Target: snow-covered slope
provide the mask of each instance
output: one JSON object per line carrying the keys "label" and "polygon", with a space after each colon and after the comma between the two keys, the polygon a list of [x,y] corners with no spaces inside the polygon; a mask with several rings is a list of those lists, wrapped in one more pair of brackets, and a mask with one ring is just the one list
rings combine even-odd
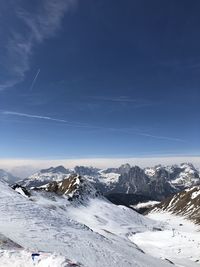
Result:
{"label": "snow-covered slope", "polygon": [[153,210],[154,211],[165,211],[180,215],[189,219],[195,222],[196,223],[200,224],[200,186],[195,186],[188,189],[183,190],[183,191],[176,194],[172,197],[165,200],[156,206]]}
{"label": "snow-covered slope", "polygon": [[196,225],[190,221],[183,218],[183,217],[171,214],[171,213],[159,211],[156,211],[149,214],[148,218],[156,220],[164,223],[164,231],[148,232],[137,233],[129,238],[148,254],[160,258],[167,258],[173,265],[170,266],[189,267],[200,267],[200,228]]}
{"label": "snow-covered slope", "polygon": [[[78,265],[90,267],[103,267],[108,266],[112,267],[121,266],[153,267],[166,266],[170,266],[167,262],[156,259],[143,253],[132,243],[128,239],[124,237],[124,233],[129,231],[128,225],[132,227],[130,231],[150,229],[153,222],[142,217],[136,217],[133,211],[121,208],[114,212],[113,218],[108,216],[109,224],[109,230],[100,232],[100,224],[105,230],[108,224],[104,220],[108,211],[112,212],[113,205],[104,203],[102,199],[93,206],[89,206],[88,210],[89,214],[86,213],[87,209],[80,216],[80,210],[73,211],[72,206],[68,211],[67,200],[63,196],[52,197],[49,203],[55,203],[55,207],[49,206],[44,206],[42,201],[37,202],[37,194],[39,197],[40,192],[35,192],[35,199],[30,200],[22,196],[0,181],[0,233],[22,247],[25,250],[14,248],[0,251],[0,257],[1,267],[16,266],[33,266],[31,259],[31,253],[40,251],[41,257],[41,261],[34,266],[57,266],[75,266],[68,263],[68,259],[74,262],[78,262]],[[84,217],[90,216],[96,218],[96,222],[91,223],[91,228],[83,224],[85,220]],[[115,231],[111,229],[111,223],[114,219],[119,221]],[[97,205],[101,211],[96,215],[94,209]],[[60,207],[57,206],[61,197],[64,205]],[[122,238],[118,231],[121,226]],[[91,231],[92,227],[97,232]],[[60,199],[56,203],[56,198]],[[104,205],[108,205],[106,209]]]}
{"label": "snow-covered slope", "polygon": [[137,232],[141,232],[149,230],[153,230],[154,227],[156,227],[156,223],[128,208],[123,206],[117,206],[107,201],[103,198],[97,198],[95,199],[90,199],[87,203],[87,205],[81,205],[74,207],[70,206],[68,209],[68,213],[71,218],[81,223],[86,225],[93,230],[105,236],[108,233],[124,237],[127,237]]}

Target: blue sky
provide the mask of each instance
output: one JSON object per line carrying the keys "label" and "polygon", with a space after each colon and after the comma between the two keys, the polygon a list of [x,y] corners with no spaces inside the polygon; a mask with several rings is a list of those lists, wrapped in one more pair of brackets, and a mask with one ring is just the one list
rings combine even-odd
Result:
{"label": "blue sky", "polygon": [[100,0],[37,0],[33,1],[17,0],[2,0],[0,4],[0,119],[0,158],[41,158],[46,159],[94,157],[118,157],[123,158],[161,155],[166,156],[174,155],[191,156],[200,154],[199,134],[200,130],[200,30],[199,1],[186,1],[170,0],[166,1]]}

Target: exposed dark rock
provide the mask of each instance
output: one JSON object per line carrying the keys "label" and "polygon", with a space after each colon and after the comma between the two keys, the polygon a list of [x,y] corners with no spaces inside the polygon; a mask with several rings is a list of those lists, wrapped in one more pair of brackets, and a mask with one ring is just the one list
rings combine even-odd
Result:
{"label": "exposed dark rock", "polygon": [[117,205],[123,205],[129,207],[132,205],[135,205],[142,202],[146,202],[150,200],[147,196],[140,195],[136,194],[132,194],[114,193],[109,193],[111,194],[106,194],[105,196],[108,200]]}
{"label": "exposed dark rock", "polygon": [[170,212],[179,215],[183,216],[193,221],[198,224],[200,224],[200,186],[194,186],[194,187],[182,191],[176,194],[171,197],[169,197],[153,208],[148,211],[149,212],[154,211],[158,211],[160,210]]}
{"label": "exposed dark rock", "polygon": [[[29,191],[24,187],[18,184],[14,184],[16,185],[13,185],[10,187],[16,191],[18,191],[15,189],[20,188],[27,197],[30,197],[31,195]],[[20,194],[19,191],[18,193]]]}

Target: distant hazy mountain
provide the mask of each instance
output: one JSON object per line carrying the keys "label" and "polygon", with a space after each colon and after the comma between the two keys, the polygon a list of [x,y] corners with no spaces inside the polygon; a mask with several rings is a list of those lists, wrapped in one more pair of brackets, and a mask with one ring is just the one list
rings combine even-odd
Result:
{"label": "distant hazy mountain", "polygon": [[190,163],[184,163],[180,165],[164,166],[159,165],[151,168],[145,168],[143,169],[137,166],[132,167],[128,164],[124,164],[118,168],[111,168],[103,170],[91,167],[77,166],[73,169],[67,169],[62,166],[59,166],[54,168],[44,169],[36,173],[21,181],[20,184],[27,187],[36,187],[44,185],[54,181],[58,182],[69,177],[72,174],[76,174],[80,175],[90,182],[100,191],[104,194],[135,194],[144,196],[149,199],[156,200],[161,200],[171,195],[191,186],[200,184],[200,178],[198,170]]}
{"label": "distant hazy mountain", "polygon": [[34,174],[29,176],[29,177],[22,180],[18,183],[28,188],[32,187],[36,187],[40,186],[45,185],[53,181],[60,181],[69,177],[69,175],[73,172],[70,170],[66,169],[62,166],[57,166],[59,167],[51,167],[47,169],[43,169],[38,172],[34,173]]}
{"label": "distant hazy mountain", "polygon": [[172,194],[173,194],[185,188],[195,185],[200,184],[200,178],[199,173],[192,164],[183,163],[179,166],[175,165],[166,167],[161,165],[150,168],[143,169],[137,166],[132,167],[126,172],[120,175],[118,181],[112,189],[112,193],[137,194],[148,196],[149,198],[157,200],[161,200]]}
{"label": "distant hazy mountain", "polygon": [[12,184],[16,182],[18,179],[19,181],[19,178],[15,176],[14,176],[10,173],[2,169],[0,169],[0,180],[2,180],[8,183],[8,184]]}

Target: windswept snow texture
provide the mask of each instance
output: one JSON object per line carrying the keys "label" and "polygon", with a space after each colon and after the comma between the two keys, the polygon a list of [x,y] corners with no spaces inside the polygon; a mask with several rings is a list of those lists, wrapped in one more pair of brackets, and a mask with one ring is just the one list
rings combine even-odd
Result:
{"label": "windswept snow texture", "polygon": [[[126,220],[121,213],[130,213],[127,219],[132,228],[141,230],[145,228],[145,224],[153,224],[150,220],[139,217],[131,222],[131,217],[134,218],[135,213],[130,214],[132,211],[119,208],[119,224],[122,228],[122,238],[117,229],[114,234],[107,231],[105,236],[99,234],[93,231],[88,227],[70,218],[70,211],[45,208],[36,202],[30,200],[22,196],[9,187],[4,183],[0,182],[0,230],[1,234],[15,243],[21,246],[25,250],[19,249],[1,249],[0,256],[1,267],[16,266],[27,266],[25,267],[33,266],[33,262],[31,260],[31,253],[36,252],[42,252],[41,261],[35,264],[34,266],[48,266],[52,267],[67,266],[71,266],[67,259],[78,263],[78,266],[97,267],[112,267],[121,266],[126,267],[130,266],[139,267],[151,267],[170,266],[170,264],[159,259],[156,259],[143,253],[132,243],[123,235],[128,229],[127,227],[125,232],[122,225]],[[104,209],[103,202],[98,207]],[[95,227],[98,233],[99,226]],[[109,209],[102,212],[108,213]],[[118,219],[116,211],[115,218]],[[103,227],[106,229],[106,222]],[[104,224],[104,221],[98,223]]]}
{"label": "windswept snow texture", "polygon": [[[79,222],[86,225],[93,230],[105,236],[108,233],[124,237],[127,237],[132,234],[138,232],[142,232],[146,231],[151,230],[156,226],[156,222],[153,221],[124,206],[117,206],[103,199],[95,198],[97,199],[92,199],[88,202],[86,206],[80,205],[76,207],[72,207],[72,206],[68,208],[68,213],[70,217]],[[158,223],[156,227],[161,227]]]}
{"label": "windswept snow texture", "polygon": [[173,215],[171,213],[163,212],[153,212],[148,215],[148,218],[160,221],[165,223],[165,229],[162,231],[138,233],[129,238],[147,253],[155,257],[162,258],[166,258],[172,262],[177,266],[184,267],[200,267],[200,230],[199,226],[195,225],[191,221],[187,220],[182,217]]}

